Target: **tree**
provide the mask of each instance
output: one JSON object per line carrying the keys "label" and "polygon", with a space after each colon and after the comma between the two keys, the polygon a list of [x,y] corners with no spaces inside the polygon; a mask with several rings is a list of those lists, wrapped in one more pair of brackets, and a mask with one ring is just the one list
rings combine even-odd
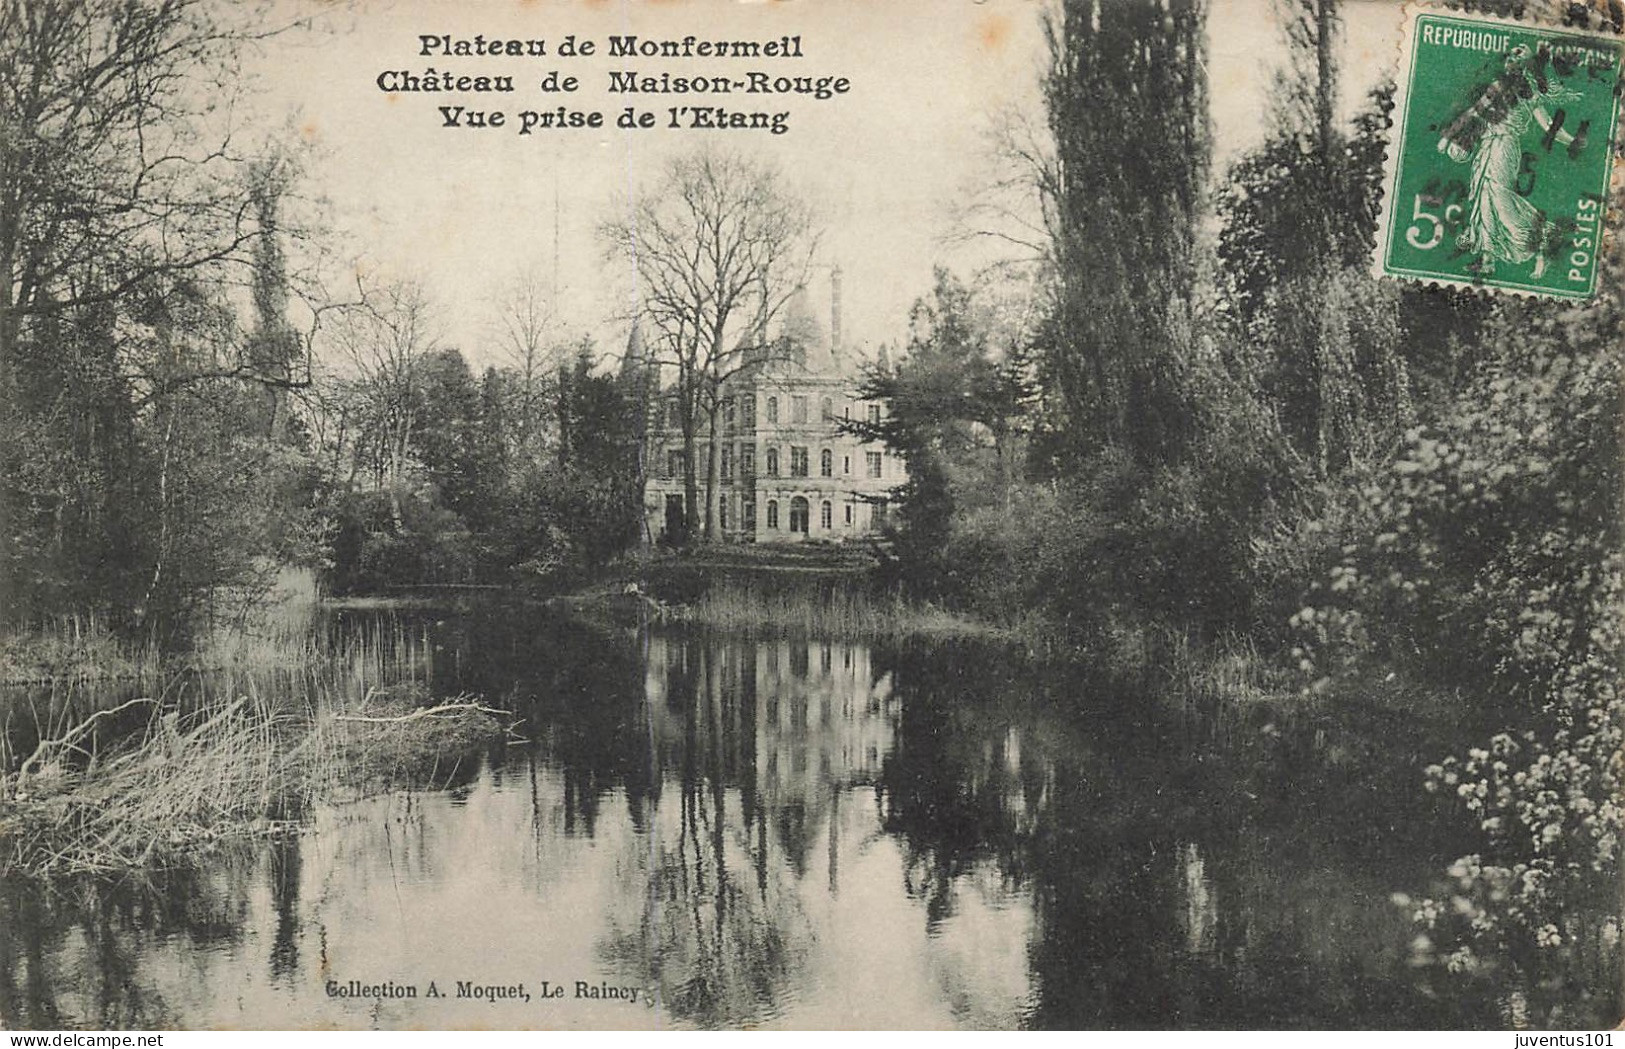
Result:
{"label": "tree", "polygon": [[569,511],[569,530],[587,564],[597,567],[635,542],[642,520],[640,390],[612,374],[595,374],[591,343],[582,343],[571,367],[563,372],[560,392],[561,442],[564,446],[562,480]]}
{"label": "tree", "polygon": [[937,584],[965,567],[948,564],[956,514],[969,507],[992,506],[1008,514],[1018,461],[1015,437],[1023,431],[1035,391],[1030,381],[1022,329],[1011,325],[987,299],[951,273],[939,267],[931,296],[917,300],[910,312],[910,335],[907,353],[896,364],[882,363],[870,369],[858,391],[861,398],[886,402],[887,410],[878,421],[850,420],[841,425],[868,441],[881,441],[908,461],[908,479],[900,493],[900,560],[915,583]]}
{"label": "tree", "polygon": [[1144,465],[1176,460],[1190,436],[1188,373],[1194,349],[1193,303],[1198,271],[1197,233],[1211,153],[1205,70],[1206,4],[1199,0],[1063,0],[1045,21],[1051,64],[1043,89],[1055,151],[1042,186],[1052,227],[1056,296],[1044,360],[1046,376],[1059,395],[1060,427],[1073,462],[1106,445],[1121,445]]}
{"label": "tree", "polygon": [[510,379],[511,403],[507,430],[512,441],[511,454],[515,463],[533,463],[549,452],[552,409],[558,369],[566,364],[568,352],[554,312],[549,289],[532,269],[518,274],[503,292],[494,312],[495,340]]}
{"label": "tree", "polygon": [[411,282],[395,282],[364,294],[359,304],[345,311],[335,329],[334,342],[355,397],[356,434],[350,475],[352,482],[358,468],[370,469],[373,486],[397,490],[405,481],[414,435],[425,402],[418,396],[419,372],[424,360],[441,346],[438,323],[433,309],[421,287]]}
{"label": "tree", "polygon": [[1286,66],[1276,74],[1270,134],[1263,145],[1238,159],[1217,191],[1219,280],[1218,309],[1237,378],[1266,402],[1291,450],[1320,478],[1387,455],[1417,412],[1417,395],[1442,402],[1475,368],[1474,335],[1486,314],[1477,296],[1446,290],[1378,283],[1369,272],[1393,84],[1378,85],[1355,117],[1352,134],[1334,123],[1339,72],[1335,60],[1337,9],[1336,0],[1280,0],[1278,7],[1289,46]]}
{"label": "tree", "polygon": [[472,527],[487,513],[492,489],[501,485],[482,453],[483,393],[461,352],[448,346],[427,354],[418,362],[412,384],[414,424],[410,442],[412,457],[440,504],[457,514]]}
{"label": "tree", "polygon": [[133,613],[131,623],[158,643],[182,643],[205,618],[235,620],[269,590],[280,567],[308,556],[314,522],[309,514],[314,477],[301,437],[296,431],[269,432],[278,404],[268,401],[266,388],[219,375],[245,358],[259,331],[243,327],[234,309],[206,286],[171,290],[142,311],[151,325],[146,352],[156,377],[168,370],[183,381],[159,384],[150,396],[135,398],[134,454],[117,452],[131,474],[123,500],[109,515],[134,540],[128,566],[141,586],[112,601],[115,614]]}
{"label": "tree", "polygon": [[[1322,478],[1353,461],[1367,460],[1407,417],[1408,381],[1398,355],[1398,294],[1367,277],[1382,150],[1366,150],[1367,137],[1350,138],[1335,123],[1338,77],[1335,53],[1339,20],[1337,0],[1276,0],[1277,13],[1287,44],[1286,61],[1273,78],[1269,136],[1263,146],[1238,160],[1218,192],[1221,313],[1236,351],[1231,367],[1270,405],[1291,448]],[[1382,104],[1392,96],[1378,92],[1361,125],[1362,133],[1385,140]]]}
{"label": "tree", "polygon": [[227,128],[207,137],[209,122],[232,95],[246,30],[225,23],[220,6],[197,0],[137,4],[110,0],[7,0],[0,8],[0,109],[5,115],[0,164],[0,367],[9,368],[24,320],[92,302],[113,301],[144,282],[234,258],[258,239],[255,196],[242,194]]}
{"label": "tree", "polygon": [[[120,484],[140,485],[149,475],[128,460],[154,448],[159,488],[174,462],[167,411],[189,385],[219,393],[218,380],[288,384],[287,374],[260,375],[254,340],[219,322],[222,286],[252,271],[271,273],[277,191],[233,149],[230,115],[241,46],[258,35],[259,14],[201,0],[5,0],[0,5],[0,485],[0,591],[7,614],[44,610],[13,589],[23,583],[46,584],[34,566],[68,553],[70,517],[114,513],[129,541],[120,558],[150,557],[169,540],[142,532],[173,518],[143,519],[129,499],[108,500]],[[74,493],[40,483],[63,452],[80,463],[85,481]],[[97,605],[114,598],[139,622],[138,595],[106,578]],[[85,367],[94,384],[63,387],[45,381],[72,361]],[[158,420],[165,420],[153,446],[142,443]]]}
{"label": "tree", "polygon": [[295,361],[302,353],[301,338],[288,319],[289,281],[281,233],[281,206],[298,171],[289,157],[271,156],[250,165],[248,179],[259,235],[253,240],[251,290],[255,319],[246,354],[246,363],[251,374],[263,378],[262,395],[266,417],[263,432],[277,440],[287,433],[289,421],[288,390],[296,386]]}
{"label": "tree", "polygon": [[720,486],[719,427],[723,389],[729,379],[787,349],[769,340],[769,331],[792,296],[804,284],[817,241],[808,207],[791,193],[775,170],[740,156],[707,148],[672,159],[656,184],[631,202],[622,218],[603,224],[600,233],[612,252],[633,268],[646,324],[643,334],[653,360],[673,372],[684,448],[685,513],[689,523],[700,519],[700,486],[696,467],[702,431],[707,439],[704,536],[713,538]]}

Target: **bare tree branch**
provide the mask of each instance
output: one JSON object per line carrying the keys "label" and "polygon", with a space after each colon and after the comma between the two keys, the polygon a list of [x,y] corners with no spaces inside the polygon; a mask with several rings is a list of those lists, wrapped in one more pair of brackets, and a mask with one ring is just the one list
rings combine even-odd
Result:
{"label": "bare tree branch", "polygon": [[720,398],[728,379],[784,351],[768,334],[789,300],[805,282],[818,242],[809,207],[788,191],[777,171],[735,155],[706,149],[673,160],[658,183],[631,202],[623,219],[603,224],[599,232],[612,254],[631,267],[637,279],[647,347],[662,367],[676,374],[675,390],[684,442],[686,510],[690,523],[699,519],[699,485],[696,459],[702,427],[708,439],[704,533],[714,537],[720,471],[717,444]]}

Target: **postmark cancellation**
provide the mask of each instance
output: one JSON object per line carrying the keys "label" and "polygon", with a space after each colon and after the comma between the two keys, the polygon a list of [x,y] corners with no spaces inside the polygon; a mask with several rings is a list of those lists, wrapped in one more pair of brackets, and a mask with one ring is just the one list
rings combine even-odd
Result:
{"label": "postmark cancellation", "polygon": [[1392,130],[1386,166],[1384,204],[1377,229],[1375,267],[1379,276],[1575,300],[1590,299],[1598,290],[1621,94],[1621,39],[1614,35],[1412,6],[1402,29]]}

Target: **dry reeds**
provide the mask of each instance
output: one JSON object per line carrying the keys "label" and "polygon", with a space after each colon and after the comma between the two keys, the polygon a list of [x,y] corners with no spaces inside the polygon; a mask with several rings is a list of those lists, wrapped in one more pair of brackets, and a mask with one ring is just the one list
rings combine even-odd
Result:
{"label": "dry reeds", "polygon": [[[471,748],[502,737],[505,713],[465,701],[420,707],[426,691],[413,689],[395,693],[369,692],[364,714],[345,714],[329,709],[312,716],[279,714],[244,695],[185,717],[142,698],[96,714],[60,737],[44,741],[13,773],[0,777],[0,873],[15,871],[32,875],[101,874],[162,867],[225,842],[293,830],[313,802],[390,785],[397,775],[425,765],[452,764]],[[88,745],[94,721],[137,704],[154,707],[145,730],[102,749]]]}
{"label": "dry reeds", "polygon": [[[263,832],[279,811],[296,810],[304,782],[296,749],[282,744],[275,719],[249,707],[242,697],[182,727],[178,712],[154,713],[144,734],[110,754],[84,750],[71,741],[89,735],[80,729],[45,744],[0,786],[1,867],[42,875],[108,872],[164,864],[179,853],[195,850],[231,835]],[[74,751],[82,752],[83,762],[70,761]]]}
{"label": "dry reeds", "polygon": [[[25,635],[0,638],[0,683],[28,686],[0,699],[0,870],[42,875],[118,872],[165,866],[217,844],[292,829],[314,803],[455,774],[473,754],[511,732],[511,716],[461,697],[437,701],[426,686],[433,673],[433,647],[424,628],[396,621],[340,631],[318,628],[313,588],[299,593],[203,636],[183,658],[166,660],[153,648],[130,645],[94,618],[67,618]],[[26,757],[9,749],[23,739],[40,741]]]}

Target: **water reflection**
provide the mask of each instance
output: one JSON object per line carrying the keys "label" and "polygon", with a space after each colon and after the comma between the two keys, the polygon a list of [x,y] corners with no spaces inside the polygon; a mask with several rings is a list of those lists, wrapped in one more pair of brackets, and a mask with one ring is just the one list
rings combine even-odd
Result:
{"label": "water reflection", "polygon": [[[13,1027],[406,1027],[876,1026],[880,1027],[1481,1026],[1502,1022],[1508,987],[1463,993],[1407,966],[1408,921],[1386,901],[1395,888],[1420,887],[1456,845],[1439,841],[1406,771],[1429,746],[1416,739],[1342,765],[1311,762],[1315,727],[1260,736],[1198,722],[1070,671],[1053,673],[968,647],[910,649],[671,632],[637,635],[502,613],[339,622],[331,629],[372,631],[367,675],[407,667],[444,695],[469,690],[526,714],[528,743],[473,758],[450,789],[411,789],[319,811],[306,835],[224,855],[146,887],[93,885],[64,892],[0,885],[0,1018]],[[413,988],[417,997],[331,995],[351,986]],[[471,993],[524,983],[530,1002]]]}

